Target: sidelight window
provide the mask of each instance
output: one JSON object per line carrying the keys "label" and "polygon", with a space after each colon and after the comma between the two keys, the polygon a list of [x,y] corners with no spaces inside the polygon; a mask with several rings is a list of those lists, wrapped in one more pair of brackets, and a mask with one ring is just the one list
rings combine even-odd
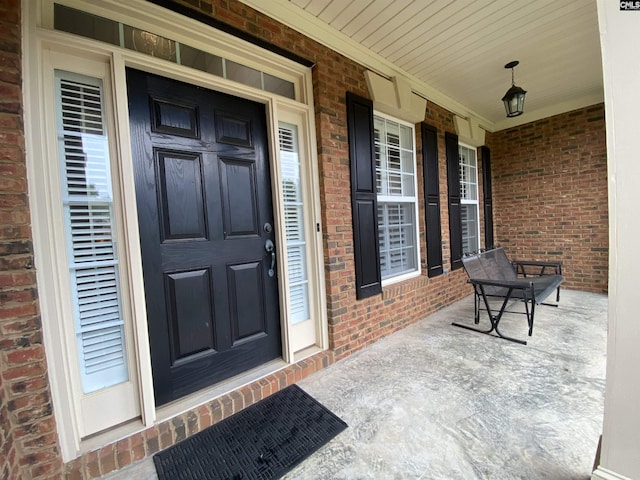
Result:
{"label": "sidelight window", "polygon": [[64,224],[66,236],[68,266],[82,386],[85,394],[127,381],[128,377],[118,277],[118,257],[115,238],[109,151],[103,111],[103,90],[101,80],[56,70],[57,139],[59,152]]}
{"label": "sidelight window", "polygon": [[279,123],[279,141],[283,196],[284,218],[286,238],[287,262],[291,311],[290,312],[290,320],[293,325],[310,319],[307,262],[307,245],[304,229],[304,218],[300,162],[297,127],[289,124]]}

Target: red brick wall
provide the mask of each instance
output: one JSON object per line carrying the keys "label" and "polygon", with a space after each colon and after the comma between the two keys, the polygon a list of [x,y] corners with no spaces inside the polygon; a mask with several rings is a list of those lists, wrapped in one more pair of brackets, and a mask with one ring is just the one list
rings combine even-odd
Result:
{"label": "red brick wall", "polygon": [[487,135],[487,144],[491,149],[492,161],[495,234],[496,243],[502,245],[512,257],[523,259],[560,259],[564,261],[563,272],[566,278],[566,287],[585,291],[606,292],[608,278],[608,209],[604,106],[600,104]]}
{"label": "red brick wall", "polygon": [[[17,459],[14,441],[12,431],[12,426],[9,417],[9,408],[7,404],[7,399],[1,375],[0,376],[0,478],[6,479],[18,476],[18,468],[16,464]],[[0,372],[5,369],[4,365],[0,364]]]}
{"label": "red brick wall", "polygon": [[[325,270],[330,343],[338,359],[346,356],[454,301],[468,292],[460,272],[430,280],[424,276],[385,288],[383,294],[360,301],[356,300],[350,192],[350,180],[346,120],[345,94],[348,90],[368,97],[362,67],[320,46],[314,58],[314,86],[320,178],[324,231]],[[446,172],[444,142],[444,130],[454,131],[452,114],[430,104],[428,121],[438,128],[439,140],[440,173]],[[449,260],[448,243],[448,227],[446,211],[446,175],[440,179],[443,210],[443,234],[446,246],[445,261]],[[426,251],[423,202],[422,201],[419,218],[423,268],[426,268]],[[419,191],[422,191],[422,165],[419,154],[418,169]]]}
{"label": "red brick wall", "polygon": [[2,441],[0,452],[0,477],[5,478],[46,478],[61,467],[47,378],[38,307],[35,275],[33,261],[25,159],[25,147],[22,116],[20,0],[8,0],[0,3],[0,437]]}

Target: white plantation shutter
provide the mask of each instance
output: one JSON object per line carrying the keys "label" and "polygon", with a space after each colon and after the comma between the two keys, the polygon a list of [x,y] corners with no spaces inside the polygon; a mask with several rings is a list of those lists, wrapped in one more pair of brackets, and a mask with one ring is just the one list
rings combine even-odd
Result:
{"label": "white plantation shutter", "polygon": [[376,171],[378,202],[378,233],[381,275],[383,279],[418,270],[418,254],[416,238],[417,222],[416,208],[417,204],[415,170],[414,135],[413,128],[383,117],[374,116],[374,139],[376,159]]}
{"label": "white plantation shutter", "polygon": [[462,237],[463,253],[476,252],[479,248],[479,241],[478,234],[479,230],[478,217],[478,210],[476,204],[461,204],[461,223]]}
{"label": "white plantation shutter", "polygon": [[302,189],[300,174],[300,163],[297,136],[297,130],[296,126],[281,123],[279,127],[279,144],[284,202],[287,260],[291,314],[291,322],[295,324],[310,319],[308,283],[306,253],[306,244],[304,232]]}
{"label": "white plantation shutter", "polygon": [[81,375],[84,393],[90,393],[128,380],[124,343],[124,336],[118,280],[118,262],[115,241],[110,161],[103,109],[102,84],[100,80],[56,70],[56,95],[58,118],[58,139],[64,216],[76,331]]}
{"label": "white plantation shutter", "polygon": [[461,144],[458,145],[459,157],[459,169],[461,201],[461,224],[463,253],[473,252],[479,250],[479,222],[478,199],[478,186],[477,163],[476,150]]}
{"label": "white plantation shutter", "polygon": [[381,270],[383,277],[393,276],[416,268],[415,241],[413,208],[412,204],[402,204],[380,203],[378,207],[379,240],[381,253],[380,260]]}

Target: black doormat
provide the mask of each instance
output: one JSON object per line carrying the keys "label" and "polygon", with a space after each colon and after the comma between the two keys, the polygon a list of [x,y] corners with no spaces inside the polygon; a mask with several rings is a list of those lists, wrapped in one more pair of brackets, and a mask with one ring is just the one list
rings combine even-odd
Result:
{"label": "black doormat", "polygon": [[246,480],[261,480],[278,478],[293,468],[346,428],[347,424],[297,386],[292,385],[179,443],[155,455],[154,462],[160,480],[215,480],[219,479]]}

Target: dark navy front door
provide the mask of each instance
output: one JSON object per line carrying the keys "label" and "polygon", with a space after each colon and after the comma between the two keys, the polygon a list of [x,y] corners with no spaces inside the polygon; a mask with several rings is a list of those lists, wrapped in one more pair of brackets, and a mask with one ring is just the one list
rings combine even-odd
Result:
{"label": "dark navy front door", "polygon": [[128,96],[139,226],[156,405],[163,404],[281,356],[281,343],[277,280],[270,270],[272,258],[265,248],[268,242],[274,242],[272,198],[271,194],[265,107],[261,104],[128,68],[127,72]]}

